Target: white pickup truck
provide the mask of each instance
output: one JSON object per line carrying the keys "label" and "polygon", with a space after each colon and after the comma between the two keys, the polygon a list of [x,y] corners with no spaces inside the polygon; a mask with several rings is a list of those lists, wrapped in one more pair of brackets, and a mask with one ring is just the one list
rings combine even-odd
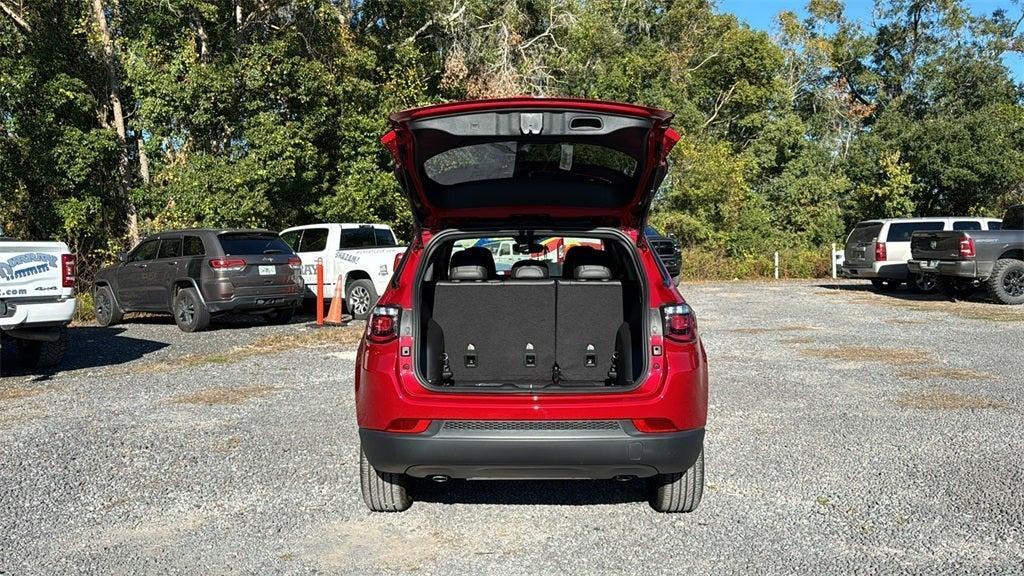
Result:
{"label": "white pickup truck", "polygon": [[0,230],[0,337],[5,347],[10,343],[16,347],[19,362],[29,367],[44,367],[56,365],[62,360],[67,344],[67,326],[73,317],[76,305],[75,294],[76,259],[63,242],[23,242],[4,237]]}
{"label": "white pickup truck", "polygon": [[302,260],[302,276],[307,288],[307,297],[316,297],[316,264],[318,259],[322,259],[324,270],[324,295],[328,300],[338,295],[344,299],[346,309],[355,319],[366,319],[376,302],[379,294],[383,293],[398,261],[396,257],[404,253],[407,248],[399,246],[391,227],[379,224],[338,223],[326,223],[292,227],[281,232],[281,237]]}

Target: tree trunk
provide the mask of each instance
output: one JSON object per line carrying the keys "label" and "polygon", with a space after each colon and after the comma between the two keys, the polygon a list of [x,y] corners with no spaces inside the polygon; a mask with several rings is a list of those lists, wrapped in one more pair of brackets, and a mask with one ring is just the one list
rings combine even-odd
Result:
{"label": "tree trunk", "polygon": [[127,145],[127,134],[120,94],[119,74],[113,42],[108,28],[103,0],[93,0],[93,15],[102,40],[106,65],[108,69],[109,100],[113,115],[114,127],[116,131],[119,143],[118,182],[122,200],[125,204],[127,215],[127,231],[129,239],[132,245],[138,244],[139,238],[138,221],[136,207],[130,197],[130,180],[129,159]]}

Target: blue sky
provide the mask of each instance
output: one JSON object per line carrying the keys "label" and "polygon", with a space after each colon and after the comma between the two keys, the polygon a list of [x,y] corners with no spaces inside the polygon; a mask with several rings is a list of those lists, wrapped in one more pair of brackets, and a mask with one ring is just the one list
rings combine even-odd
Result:
{"label": "blue sky", "polygon": [[[774,18],[781,10],[792,10],[798,7],[797,12],[801,14],[805,13],[806,0],[789,1],[781,0],[719,0],[720,11],[731,12],[754,28],[773,32],[775,28]],[[1019,15],[1024,6],[1013,4],[1011,0],[966,0],[966,4],[974,13],[989,14],[999,8],[1003,8],[1012,16]],[[845,0],[847,18],[859,20],[866,26],[870,26],[872,9],[874,5],[873,0]],[[1019,54],[1006,54],[1004,61],[1018,82],[1024,82],[1024,58]]]}

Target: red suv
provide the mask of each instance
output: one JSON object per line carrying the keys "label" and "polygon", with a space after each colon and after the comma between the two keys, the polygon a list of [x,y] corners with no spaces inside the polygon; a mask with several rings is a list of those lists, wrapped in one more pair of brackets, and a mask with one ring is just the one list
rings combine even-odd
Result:
{"label": "red suv", "polygon": [[409,198],[415,225],[413,239],[371,315],[358,351],[355,387],[361,446],[361,490],[367,506],[374,511],[402,511],[412,505],[411,479],[650,479],[650,505],[662,512],[688,512],[697,508],[703,491],[703,443],[707,409],[707,367],[695,317],[643,233],[650,202],[667,171],[666,157],[680,136],[669,127],[671,113],[639,106],[590,100],[517,98],[442,104],[396,113],[382,142],[394,156],[396,176]]}

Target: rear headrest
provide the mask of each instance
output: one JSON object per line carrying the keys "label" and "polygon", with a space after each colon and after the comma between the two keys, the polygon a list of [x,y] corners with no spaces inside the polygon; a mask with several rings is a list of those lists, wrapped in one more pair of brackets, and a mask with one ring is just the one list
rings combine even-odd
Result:
{"label": "rear headrest", "polygon": [[515,263],[511,269],[511,278],[520,279],[544,279],[549,277],[549,271],[546,263],[535,260],[524,260]]}
{"label": "rear headrest", "polygon": [[572,278],[580,280],[607,280],[612,278],[611,268],[611,258],[608,253],[589,246],[575,246],[566,253],[563,266],[563,277],[571,276]]}
{"label": "rear headrest", "polygon": [[601,265],[589,264],[583,264],[577,266],[574,271],[574,278],[578,280],[610,280],[612,276],[610,268]]}
{"label": "rear headrest", "polygon": [[484,280],[488,279],[486,267],[482,266],[476,266],[468,265],[466,266],[456,266],[451,268],[449,276],[449,279],[455,281],[468,280],[473,281]]}
{"label": "rear headrest", "polygon": [[481,247],[470,247],[453,254],[451,258],[451,267],[449,278],[453,280],[479,280],[492,279],[496,277],[496,269],[492,254],[488,249]]}

